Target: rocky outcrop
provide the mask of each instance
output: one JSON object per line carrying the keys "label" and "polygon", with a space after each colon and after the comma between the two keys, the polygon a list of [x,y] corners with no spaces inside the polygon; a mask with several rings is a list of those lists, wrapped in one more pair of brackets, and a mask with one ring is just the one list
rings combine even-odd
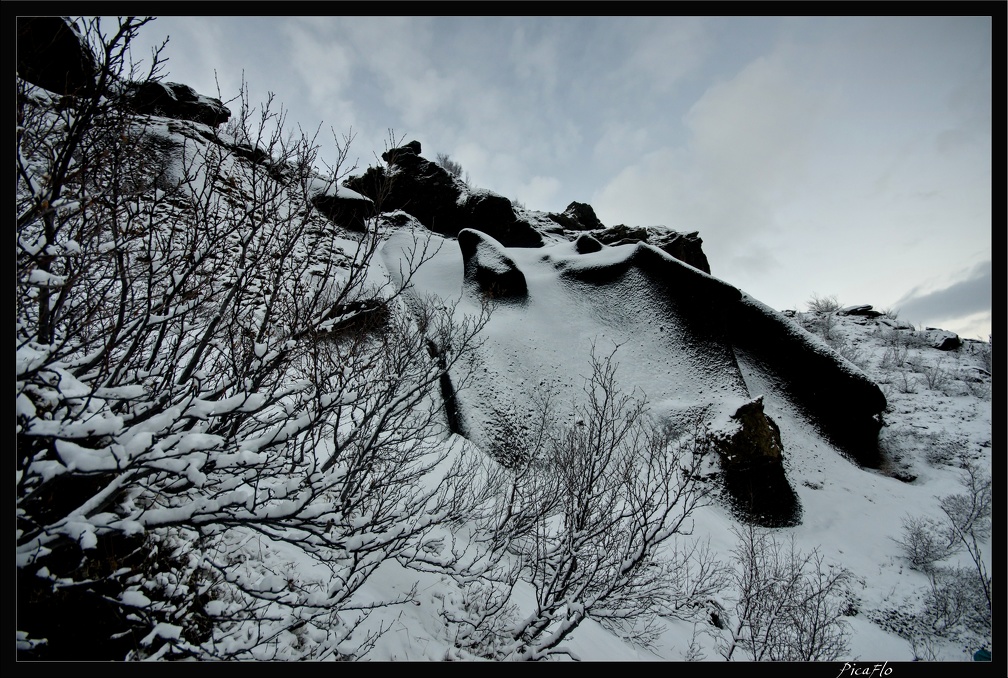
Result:
{"label": "rocky outcrop", "polygon": [[[17,61],[18,75],[26,81],[61,95],[81,94],[94,88],[98,72],[98,63],[77,26],[68,17],[22,17],[17,20]],[[218,99],[197,94],[190,86],[173,82],[146,81],[124,83],[123,92],[135,113],[159,115],[176,119],[194,121],[215,127],[230,119],[230,110]]]}
{"label": "rocky outcrop", "polygon": [[604,229],[604,226],[597,217],[591,205],[585,203],[571,202],[563,213],[549,213],[547,216],[565,229],[577,231],[599,230]]}
{"label": "rocky outcrop", "polygon": [[686,233],[665,229],[653,229],[645,227],[630,227],[621,224],[592,234],[601,242],[610,245],[618,245],[644,242],[655,246],[681,261],[709,274],[710,266],[702,247],[702,240],[697,232]]}
{"label": "rocky outcrop", "polygon": [[877,467],[881,462],[878,444],[878,435],[887,401],[880,388],[875,383],[785,316],[744,294],[724,310],[732,342],[737,352],[742,352],[756,364],[763,365],[774,374],[794,402],[808,413],[826,435],[858,462],[868,467]]}
{"label": "rocky outcrop", "polygon": [[575,242],[575,249],[580,254],[585,254],[600,251],[604,245],[589,234],[584,233],[579,236]]}
{"label": "rocky outcrop", "polygon": [[925,330],[924,335],[931,346],[942,351],[949,351],[959,349],[962,345],[962,340],[957,334],[949,331],[929,327]]}
{"label": "rocky outcrop", "polygon": [[215,127],[227,121],[232,112],[218,99],[198,94],[195,90],[187,85],[171,82],[147,81],[136,83],[130,83],[127,90],[130,102],[136,113],[157,115],[176,119],[189,120]]}
{"label": "rocky outcrop", "polygon": [[349,178],[344,182],[345,186],[371,199],[382,212],[401,210],[415,216],[427,229],[452,238],[465,228],[473,228],[489,235],[504,245],[511,247],[540,247],[543,243],[542,236],[528,223],[517,218],[509,199],[488,191],[474,191],[441,167],[419,155],[420,145],[416,140],[407,144],[387,151],[381,155],[389,167],[371,167],[362,175]]}
{"label": "rocky outcrop", "polygon": [[778,426],[764,411],[762,396],[742,406],[730,417],[737,428],[732,432],[714,437],[714,447],[721,456],[726,489],[730,492],[737,510],[748,518],[755,519],[763,526],[781,527],[799,524],[801,513],[800,503],[787,479],[783,463],[783,447]]}
{"label": "rocky outcrop", "polygon": [[528,289],[524,275],[514,262],[506,253],[500,243],[488,235],[472,229],[464,229],[458,233],[458,243],[462,254],[465,279],[476,284],[485,295],[494,299],[520,299],[526,296]]}
{"label": "rocky outcrop", "polygon": [[24,80],[55,93],[63,95],[79,93],[94,87],[97,70],[96,61],[77,26],[66,17],[18,17],[17,22],[17,74]]}
{"label": "rocky outcrop", "polygon": [[847,315],[860,316],[872,318],[882,317],[883,313],[872,309],[874,308],[870,305],[865,304],[863,305],[855,305],[842,308],[837,312],[841,315]]}
{"label": "rocky outcrop", "polygon": [[353,231],[366,232],[368,219],[372,218],[376,213],[374,202],[356,192],[341,186],[324,186],[310,193],[309,198],[314,207],[333,223]]}

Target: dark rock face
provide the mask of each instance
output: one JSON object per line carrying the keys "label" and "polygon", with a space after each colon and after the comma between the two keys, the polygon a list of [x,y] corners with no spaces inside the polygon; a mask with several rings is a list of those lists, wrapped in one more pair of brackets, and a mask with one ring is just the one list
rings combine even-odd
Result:
{"label": "dark rock face", "polygon": [[571,202],[563,213],[549,213],[548,217],[566,229],[579,231],[596,230],[604,229],[604,226],[597,217],[592,207],[588,203]]}
{"label": "dark rock face", "polygon": [[372,200],[382,212],[401,210],[415,217],[427,228],[442,235],[454,237],[463,229],[472,228],[484,232],[506,246],[519,247],[538,247],[543,245],[542,236],[528,223],[517,218],[507,198],[487,191],[470,191],[467,186],[438,165],[418,155],[421,144],[415,142],[387,151],[381,156],[390,166],[388,170],[380,167],[371,167],[362,175],[346,179],[344,185]]}
{"label": "dark rock face", "polygon": [[962,345],[962,339],[956,334],[949,331],[932,328],[926,328],[926,337],[931,346],[943,351],[949,351],[959,349]]}
{"label": "dark rock face", "polygon": [[590,235],[585,233],[580,235],[575,242],[575,248],[578,253],[583,254],[600,251],[604,245]]}
{"label": "dark rock face", "polygon": [[147,81],[129,84],[130,102],[137,113],[158,115],[178,119],[189,120],[215,127],[225,122],[230,118],[231,112],[219,99],[199,95],[190,86],[172,82]]}
{"label": "dark rock face", "polygon": [[732,417],[740,426],[732,435],[715,438],[714,445],[722,458],[726,486],[736,504],[735,508],[747,518],[767,527],[793,526],[800,522],[801,509],[796,495],[787,480],[783,464],[783,448],[779,429],[774,421],[765,414],[761,397],[740,407]]}
{"label": "dark rock face", "polygon": [[850,315],[870,317],[879,317],[884,314],[878,311],[875,311],[871,305],[856,305],[850,306],[844,308],[839,311],[840,315]]}
{"label": "dark rock face", "polygon": [[329,219],[333,223],[358,232],[365,232],[367,228],[367,220],[376,215],[374,203],[363,196],[348,191],[337,192],[331,191],[312,195],[310,199],[315,208]]}
{"label": "dark rock face", "polygon": [[621,224],[593,234],[599,241],[608,245],[618,245],[644,242],[655,246],[676,258],[710,275],[710,268],[709,263],[702,249],[702,241],[698,232],[682,233],[675,231],[653,231],[645,227],[632,228]]}
{"label": "dark rock face", "polygon": [[527,284],[524,275],[514,262],[506,253],[500,243],[484,233],[470,229],[464,229],[458,233],[458,243],[462,253],[465,279],[475,282],[484,294],[495,299],[524,298],[527,293]]}
{"label": "dark rock face", "polygon": [[97,64],[79,29],[67,17],[19,17],[17,21],[17,74],[26,81],[58,94],[74,94],[94,87],[97,71]]}
{"label": "dark rock face", "polygon": [[778,312],[747,296],[743,296],[726,310],[732,342],[736,348],[773,371],[789,394],[819,425],[825,434],[860,464],[876,468],[881,461],[878,445],[878,435],[887,401],[880,388],[861,372],[852,368],[830,351],[813,341],[810,335]]}
{"label": "dark rock face", "polygon": [[387,150],[382,154],[381,158],[391,165],[410,166],[415,166],[420,155],[421,151],[421,145],[419,141],[414,140],[403,146]]}

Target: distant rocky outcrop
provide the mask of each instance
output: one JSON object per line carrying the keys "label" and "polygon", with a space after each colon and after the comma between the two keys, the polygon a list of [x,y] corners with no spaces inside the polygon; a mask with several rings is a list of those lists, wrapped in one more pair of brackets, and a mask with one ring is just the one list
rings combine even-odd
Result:
{"label": "distant rocky outcrop", "polygon": [[591,205],[585,203],[571,202],[563,213],[548,213],[548,217],[568,230],[581,231],[600,230],[605,227],[597,217]]}
{"label": "distant rocky outcrop", "polygon": [[344,182],[345,186],[373,200],[382,212],[401,210],[413,215],[427,228],[439,234],[454,237],[464,228],[478,229],[508,247],[540,247],[543,243],[542,235],[530,225],[516,216],[509,200],[503,196],[487,191],[474,191],[434,162],[428,160],[419,155],[421,147],[417,140],[384,152],[381,158],[388,163],[388,167],[371,167],[362,175],[349,178]]}
{"label": "distant rocky outcrop", "polygon": [[683,233],[672,230],[641,227],[630,227],[620,224],[592,234],[601,242],[610,245],[618,245],[644,242],[655,246],[681,261],[709,274],[711,272],[708,260],[702,249],[702,240],[697,232]]}
{"label": "distant rocky outcrop", "polygon": [[949,331],[936,328],[929,327],[925,329],[924,335],[928,343],[933,347],[943,351],[950,351],[958,349],[962,346],[962,340],[957,334]]}
{"label": "distant rocky outcrop", "polygon": [[94,87],[97,70],[96,60],[87,45],[80,30],[68,17],[18,17],[17,22],[17,74],[26,81],[60,95],[75,94]]}
{"label": "distant rocky outcrop", "polygon": [[882,317],[883,313],[879,311],[873,310],[873,305],[863,304],[861,305],[854,305],[843,308],[837,312],[841,315],[847,315],[862,316],[872,318]]}
{"label": "distant rocky outcrop", "polygon": [[199,94],[190,86],[172,82],[147,81],[130,84],[127,89],[130,102],[136,112],[192,121],[216,127],[230,119],[231,112],[220,100]]}

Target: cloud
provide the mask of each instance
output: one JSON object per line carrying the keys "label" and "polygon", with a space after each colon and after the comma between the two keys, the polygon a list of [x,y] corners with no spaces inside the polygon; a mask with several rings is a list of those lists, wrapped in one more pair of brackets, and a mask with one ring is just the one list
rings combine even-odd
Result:
{"label": "cloud", "polygon": [[978,264],[968,271],[962,279],[946,287],[931,291],[922,291],[919,286],[912,289],[894,304],[901,316],[913,322],[933,322],[946,319],[960,318],[978,313],[990,312],[992,301],[992,262],[988,260]]}

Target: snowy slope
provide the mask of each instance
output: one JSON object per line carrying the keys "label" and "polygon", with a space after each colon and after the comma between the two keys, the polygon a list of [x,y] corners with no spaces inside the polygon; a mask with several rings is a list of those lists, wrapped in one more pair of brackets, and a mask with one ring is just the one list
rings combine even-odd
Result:
{"label": "snowy slope", "polygon": [[[826,559],[852,571],[850,658],[863,660],[966,659],[991,639],[957,631],[923,649],[907,639],[923,633],[919,614],[929,582],[925,575],[910,569],[897,543],[906,516],[938,515],[937,498],[962,491],[955,454],[964,453],[990,469],[992,420],[989,376],[982,364],[989,359],[989,343],[968,341],[958,351],[941,351],[927,343],[928,335],[889,319],[830,313],[830,344],[819,339],[825,352],[839,348],[857,362],[848,365],[882,385],[889,402],[880,439],[884,468],[866,469],[830,442],[760,360],[726,345],[691,345],[666,301],[643,275],[631,269],[606,286],[584,284],[562,274],[565,268],[624,260],[635,246],[612,247],[590,256],[577,254],[567,241],[540,249],[508,248],[507,253],[527,276],[528,299],[498,302],[486,331],[486,342],[470,367],[477,376],[461,398],[468,421],[468,435],[478,444],[494,450],[534,419],[534,395],[550,385],[565,395],[580,392],[592,345],[607,351],[618,345],[619,380],[625,389],[645,394],[656,416],[666,416],[705,404],[709,413],[733,411],[742,402],[762,395],[767,414],[780,426],[787,476],[803,507],[800,525],[778,532],[792,537],[801,551],[818,550]],[[649,648],[635,647],[588,622],[577,630],[568,645],[580,659],[613,660],[704,658],[717,661],[720,632],[712,626],[668,619],[660,641]],[[465,285],[458,246],[449,239],[413,279],[419,294],[436,294],[463,314],[477,312],[479,291]],[[736,540],[730,529],[738,519],[721,503],[699,510],[694,534],[706,538],[723,558],[729,559]],[[894,368],[890,349],[895,336],[912,346],[902,367]],[[793,321],[798,334],[815,328],[822,318],[813,313],[797,313]],[[383,253],[393,263],[403,235],[393,235]],[[726,591],[721,602],[730,607],[732,592]],[[945,370],[944,379],[933,375],[936,368]],[[501,418],[512,422],[512,428],[500,425]]]}

